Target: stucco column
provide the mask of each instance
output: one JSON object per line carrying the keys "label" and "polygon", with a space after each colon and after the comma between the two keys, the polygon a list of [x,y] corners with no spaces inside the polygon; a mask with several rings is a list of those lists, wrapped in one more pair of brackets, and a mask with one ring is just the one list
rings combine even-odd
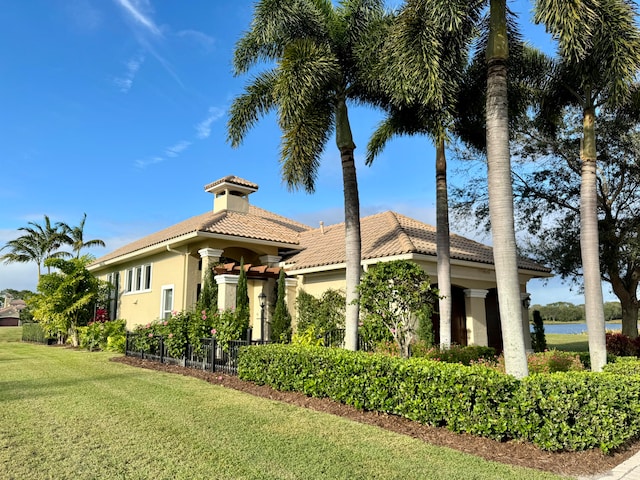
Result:
{"label": "stucco column", "polygon": [[293,278],[285,278],[286,293],[286,297],[285,299],[287,308],[291,316],[292,322],[292,332],[297,332],[297,318],[295,304],[297,293],[297,287],[298,283],[297,279]]}
{"label": "stucco column", "polygon": [[466,323],[468,332],[467,339],[469,345],[488,346],[488,342],[487,327],[485,299],[489,290],[479,289],[464,289],[465,299]]}
{"label": "stucco column", "polygon": [[224,251],[220,249],[205,248],[203,249],[197,250],[202,260],[201,279],[201,284],[204,285],[206,274],[220,259]]}
{"label": "stucco column", "polygon": [[235,275],[224,274],[215,276],[214,278],[218,286],[218,309],[221,310],[235,309],[236,305],[236,292],[239,276]]}
{"label": "stucco column", "polygon": [[526,292],[520,294],[522,302],[522,324],[523,328],[525,345],[525,349],[528,353],[532,353],[533,351],[531,340],[530,324],[529,319],[530,294]]}
{"label": "stucco column", "polygon": [[266,265],[270,267],[272,267],[277,266],[280,261],[282,258],[281,256],[273,255],[264,255],[259,257],[260,262],[261,260],[262,265]]}

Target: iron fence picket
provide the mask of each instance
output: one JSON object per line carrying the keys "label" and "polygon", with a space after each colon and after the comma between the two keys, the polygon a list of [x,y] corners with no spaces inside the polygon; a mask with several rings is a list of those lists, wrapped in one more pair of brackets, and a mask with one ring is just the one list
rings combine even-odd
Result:
{"label": "iron fence picket", "polygon": [[139,333],[127,332],[125,344],[125,355],[163,363],[207,370],[214,372],[221,372],[232,375],[237,375],[238,351],[241,346],[268,343],[257,340],[252,340],[249,333],[246,340],[238,340],[230,341],[226,348],[222,347],[215,337],[202,339],[202,348],[201,352],[194,351],[194,347],[190,344],[186,345],[185,355],[179,359],[169,355],[167,347],[162,336],[148,337],[152,340],[146,341],[150,348],[139,348],[140,344],[137,340]]}

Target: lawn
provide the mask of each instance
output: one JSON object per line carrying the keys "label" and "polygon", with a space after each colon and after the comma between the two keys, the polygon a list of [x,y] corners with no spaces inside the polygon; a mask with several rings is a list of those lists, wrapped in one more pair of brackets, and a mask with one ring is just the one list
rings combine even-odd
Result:
{"label": "lawn", "polygon": [[19,328],[0,328],[0,479],[315,479],[553,479],[561,478],[551,474],[490,462],[449,449],[431,446],[421,441],[334,416],[255,397],[188,377],[135,368],[108,361],[112,354],[19,343]]}
{"label": "lawn", "polygon": [[588,352],[588,338],[586,333],[582,334],[545,334],[548,348],[566,351],[581,352]]}

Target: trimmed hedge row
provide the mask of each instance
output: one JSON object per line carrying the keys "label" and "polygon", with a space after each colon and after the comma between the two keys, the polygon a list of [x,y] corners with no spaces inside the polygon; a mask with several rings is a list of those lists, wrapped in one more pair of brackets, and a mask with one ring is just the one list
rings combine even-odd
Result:
{"label": "trimmed hedge row", "polygon": [[45,344],[49,343],[49,338],[39,323],[26,323],[22,325],[22,341],[26,342],[30,342],[41,343]]}
{"label": "trimmed hedge row", "polygon": [[238,371],[240,378],[282,390],[296,391],[317,397],[327,397],[358,408],[395,414],[426,424],[445,427],[455,432],[463,432],[498,439],[527,439],[545,450],[583,450],[597,447],[606,452],[640,435],[640,381],[619,375],[573,372],[531,376],[521,381],[483,366],[466,366],[439,362],[420,358],[407,360],[381,355],[327,348],[292,345],[267,345],[242,348],[239,356]]}

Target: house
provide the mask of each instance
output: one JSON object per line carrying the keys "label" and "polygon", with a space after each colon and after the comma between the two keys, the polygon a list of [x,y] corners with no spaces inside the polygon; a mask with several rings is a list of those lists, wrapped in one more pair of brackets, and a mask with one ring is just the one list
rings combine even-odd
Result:
{"label": "house", "polygon": [[8,294],[6,294],[3,305],[0,309],[0,327],[7,326],[20,326],[20,311],[26,308],[26,303],[20,299],[14,299]]}
{"label": "house", "polygon": [[[126,318],[128,328],[168,316],[174,311],[189,309],[196,303],[206,271],[215,266],[219,309],[234,308],[240,262],[243,258],[247,274],[253,337],[258,339],[262,337],[260,293],[267,295],[267,304],[273,304],[277,276],[283,267],[287,275],[287,306],[295,316],[295,298],[299,290],[318,296],[328,289],[345,288],[345,258],[344,223],[314,228],[252,205],[249,197],[259,189],[258,185],[234,176],[227,176],[205,186],[204,190],[214,196],[213,209],[130,243],[98,259],[88,267],[91,272],[115,286],[111,307],[113,318]],[[459,344],[489,345],[502,348],[492,248],[458,235],[451,235],[451,266],[453,311],[452,340]],[[436,232],[434,227],[400,214],[388,211],[361,219],[362,253],[363,270],[384,260],[407,259],[418,263],[436,283]],[[528,306],[527,283],[531,278],[550,277],[550,270],[523,257],[519,262],[519,282],[523,305]],[[528,332],[528,313],[525,307],[522,322]]]}

